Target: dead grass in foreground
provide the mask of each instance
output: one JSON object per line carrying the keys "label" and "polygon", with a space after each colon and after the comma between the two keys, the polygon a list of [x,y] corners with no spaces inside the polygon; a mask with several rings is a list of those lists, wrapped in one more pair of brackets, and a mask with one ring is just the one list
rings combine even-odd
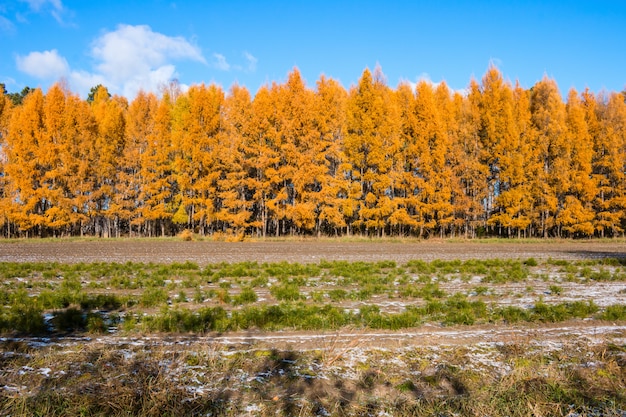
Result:
{"label": "dead grass in foreground", "polygon": [[19,339],[3,339],[0,344],[0,416],[23,416],[41,415],[52,416],[179,416],[183,415],[212,416],[353,416],[362,415],[385,416],[625,416],[626,412],[626,345],[607,340],[596,343],[584,338],[573,338],[568,341],[537,342],[515,339],[505,343],[477,343],[462,346],[398,347],[379,348],[362,346],[358,339],[346,346],[330,339],[313,350],[275,349],[253,344],[242,350],[233,346],[164,337],[121,341],[117,345],[86,339],[73,344]]}

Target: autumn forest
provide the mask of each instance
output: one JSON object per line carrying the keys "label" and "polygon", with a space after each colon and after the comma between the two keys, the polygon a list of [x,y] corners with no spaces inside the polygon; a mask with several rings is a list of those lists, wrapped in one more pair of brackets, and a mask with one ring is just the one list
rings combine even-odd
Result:
{"label": "autumn forest", "polygon": [[94,88],[88,99],[82,99],[60,82],[44,92],[36,88],[17,98],[0,88],[0,232],[4,237],[62,236],[165,236],[188,230],[198,234],[238,238],[293,235],[328,236],[344,235],[437,237],[622,237],[626,228],[626,95],[615,92],[570,91],[564,99],[554,80],[545,77],[529,89],[507,82],[497,68],[491,66],[480,80],[471,80],[464,94],[452,91],[445,83],[402,83],[395,89],[388,86],[380,69],[363,71],[358,83],[347,90],[336,81],[321,75],[313,88],[307,86],[296,68],[290,72],[285,82],[262,86],[254,96],[245,87],[234,85],[226,92],[217,85],[194,85],[184,92],[173,81],[158,94],[140,93],[132,101],[110,94],[104,86]]}

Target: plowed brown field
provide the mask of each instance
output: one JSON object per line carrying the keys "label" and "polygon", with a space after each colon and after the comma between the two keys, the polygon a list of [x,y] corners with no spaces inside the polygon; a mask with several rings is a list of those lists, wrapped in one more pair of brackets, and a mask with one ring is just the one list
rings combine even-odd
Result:
{"label": "plowed brown field", "polygon": [[457,242],[437,241],[415,242],[375,242],[297,241],[229,242],[157,240],[126,240],[66,241],[41,242],[37,241],[0,242],[0,262],[35,262],[52,261],[65,263],[88,262],[147,262],[164,263],[189,261],[204,265],[209,263],[253,261],[264,262],[278,262],[282,261],[308,263],[326,260],[368,261],[393,260],[400,263],[415,259],[430,261],[437,259],[447,260],[484,259],[494,258],[509,259],[546,258],[573,260],[607,257],[626,258],[626,242],[620,239],[614,242],[600,241],[548,241],[544,243],[488,242],[473,241]]}

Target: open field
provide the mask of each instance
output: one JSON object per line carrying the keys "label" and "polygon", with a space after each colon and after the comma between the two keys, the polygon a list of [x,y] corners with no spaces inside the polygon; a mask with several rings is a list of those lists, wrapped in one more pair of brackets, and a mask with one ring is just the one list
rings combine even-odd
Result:
{"label": "open field", "polygon": [[162,240],[0,242],[0,270],[3,310],[0,326],[0,415],[327,415],[626,416],[626,243],[622,241],[582,242],[358,242],[278,241],[233,243]]}

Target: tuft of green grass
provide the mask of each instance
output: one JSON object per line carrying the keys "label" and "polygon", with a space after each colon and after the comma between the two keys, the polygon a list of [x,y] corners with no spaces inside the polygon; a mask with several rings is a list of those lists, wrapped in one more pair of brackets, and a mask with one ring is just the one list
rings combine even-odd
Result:
{"label": "tuft of green grass", "polygon": [[488,287],[484,286],[476,286],[478,287],[474,287],[473,292],[477,295],[479,296],[488,294],[490,291],[490,289]]}
{"label": "tuft of green grass", "polygon": [[621,321],[626,320],[626,305],[611,305],[606,308],[599,316],[600,319],[610,321]]}
{"label": "tuft of green grass", "polygon": [[85,329],[87,321],[86,322],[86,317],[80,309],[75,307],[71,307],[64,310],[58,311],[55,312],[51,321],[53,326],[56,331],[67,332],[72,332],[81,331]]}
{"label": "tuft of green grass", "polygon": [[527,259],[523,262],[526,266],[530,267],[534,267],[538,266],[538,262],[533,258],[532,257]]}
{"label": "tuft of green grass", "polygon": [[333,289],[328,291],[328,295],[331,300],[335,302],[344,300],[348,298],[349,294],[346,290],[342,289]]}
{"label": "tuft of green grass", "polygon": [[278,263],[264,264],[263,267],[263,271],[268,275],[280,279],[300,277],[304,278],[317,277],[320,273],[320,265],[314,264],[306,264],[283,262]]}
{"label": "tuft of green grass", "polygon": [[531,320],[531,313],[527,310],[520,307],[512,306],[507,306],[498,310],[494,314],[494,318],[498,318],[504,321],[504,322],[512,324],[520,322],[527,322]]}
{"label": "tuft of green grass", "polygon": [[20,334],[35,335],[39,335],[45,333],[48,329],[44,320],[42,309],[32,302],[28,302],[20,305],[13,305],[7,310],[0,312],[0,331],[4,333],[16,332]]}
{"label": "tuft of green grass", "polygon": [[562,303],[555,305],[549,305],[540,300],[534,306],[531,310],[531,320],[543,322],[558,322],[567,320],[573,318],[586,318],[591,317],[600,310],[597,305],[592,301],[585,302],[581,301]]}
{"label": "tuft of green grass", "polygon": [[233,297],[232,303],[235,305],[240,305],[253,303],[257,301],[258,297],[256,293],[252,288],[248,287],[244,287],[239,294]]}
{"label": "tuft of green grass", "polygon": [[559,295],[562,293],[563,289],[563,288],[555,284],[553,284],[549,286],[549,292],[555,295]]}
{"label": "tuft of green grass", "polygon": [[139,301],[142,306],[148,308],[155,307],[167,302],[169,297],[167,292],[161,288],[146,288],[142,294]]}
{"label": "tuft of green grass", "polygon": [[91,333],[97,333],[99,334],[106,333],[108,327],[105,320],[103,316],[97,313],[89,313],[86,318],[86,330]]}
{"label": "tuft of green grass", "polygon": [[275,285],[270,288],[270,293],[279,301],[295,301],[300,300],[305,298],[303,294],[301,294],[299,287],[294,284],[287,283],[283,284]]}

